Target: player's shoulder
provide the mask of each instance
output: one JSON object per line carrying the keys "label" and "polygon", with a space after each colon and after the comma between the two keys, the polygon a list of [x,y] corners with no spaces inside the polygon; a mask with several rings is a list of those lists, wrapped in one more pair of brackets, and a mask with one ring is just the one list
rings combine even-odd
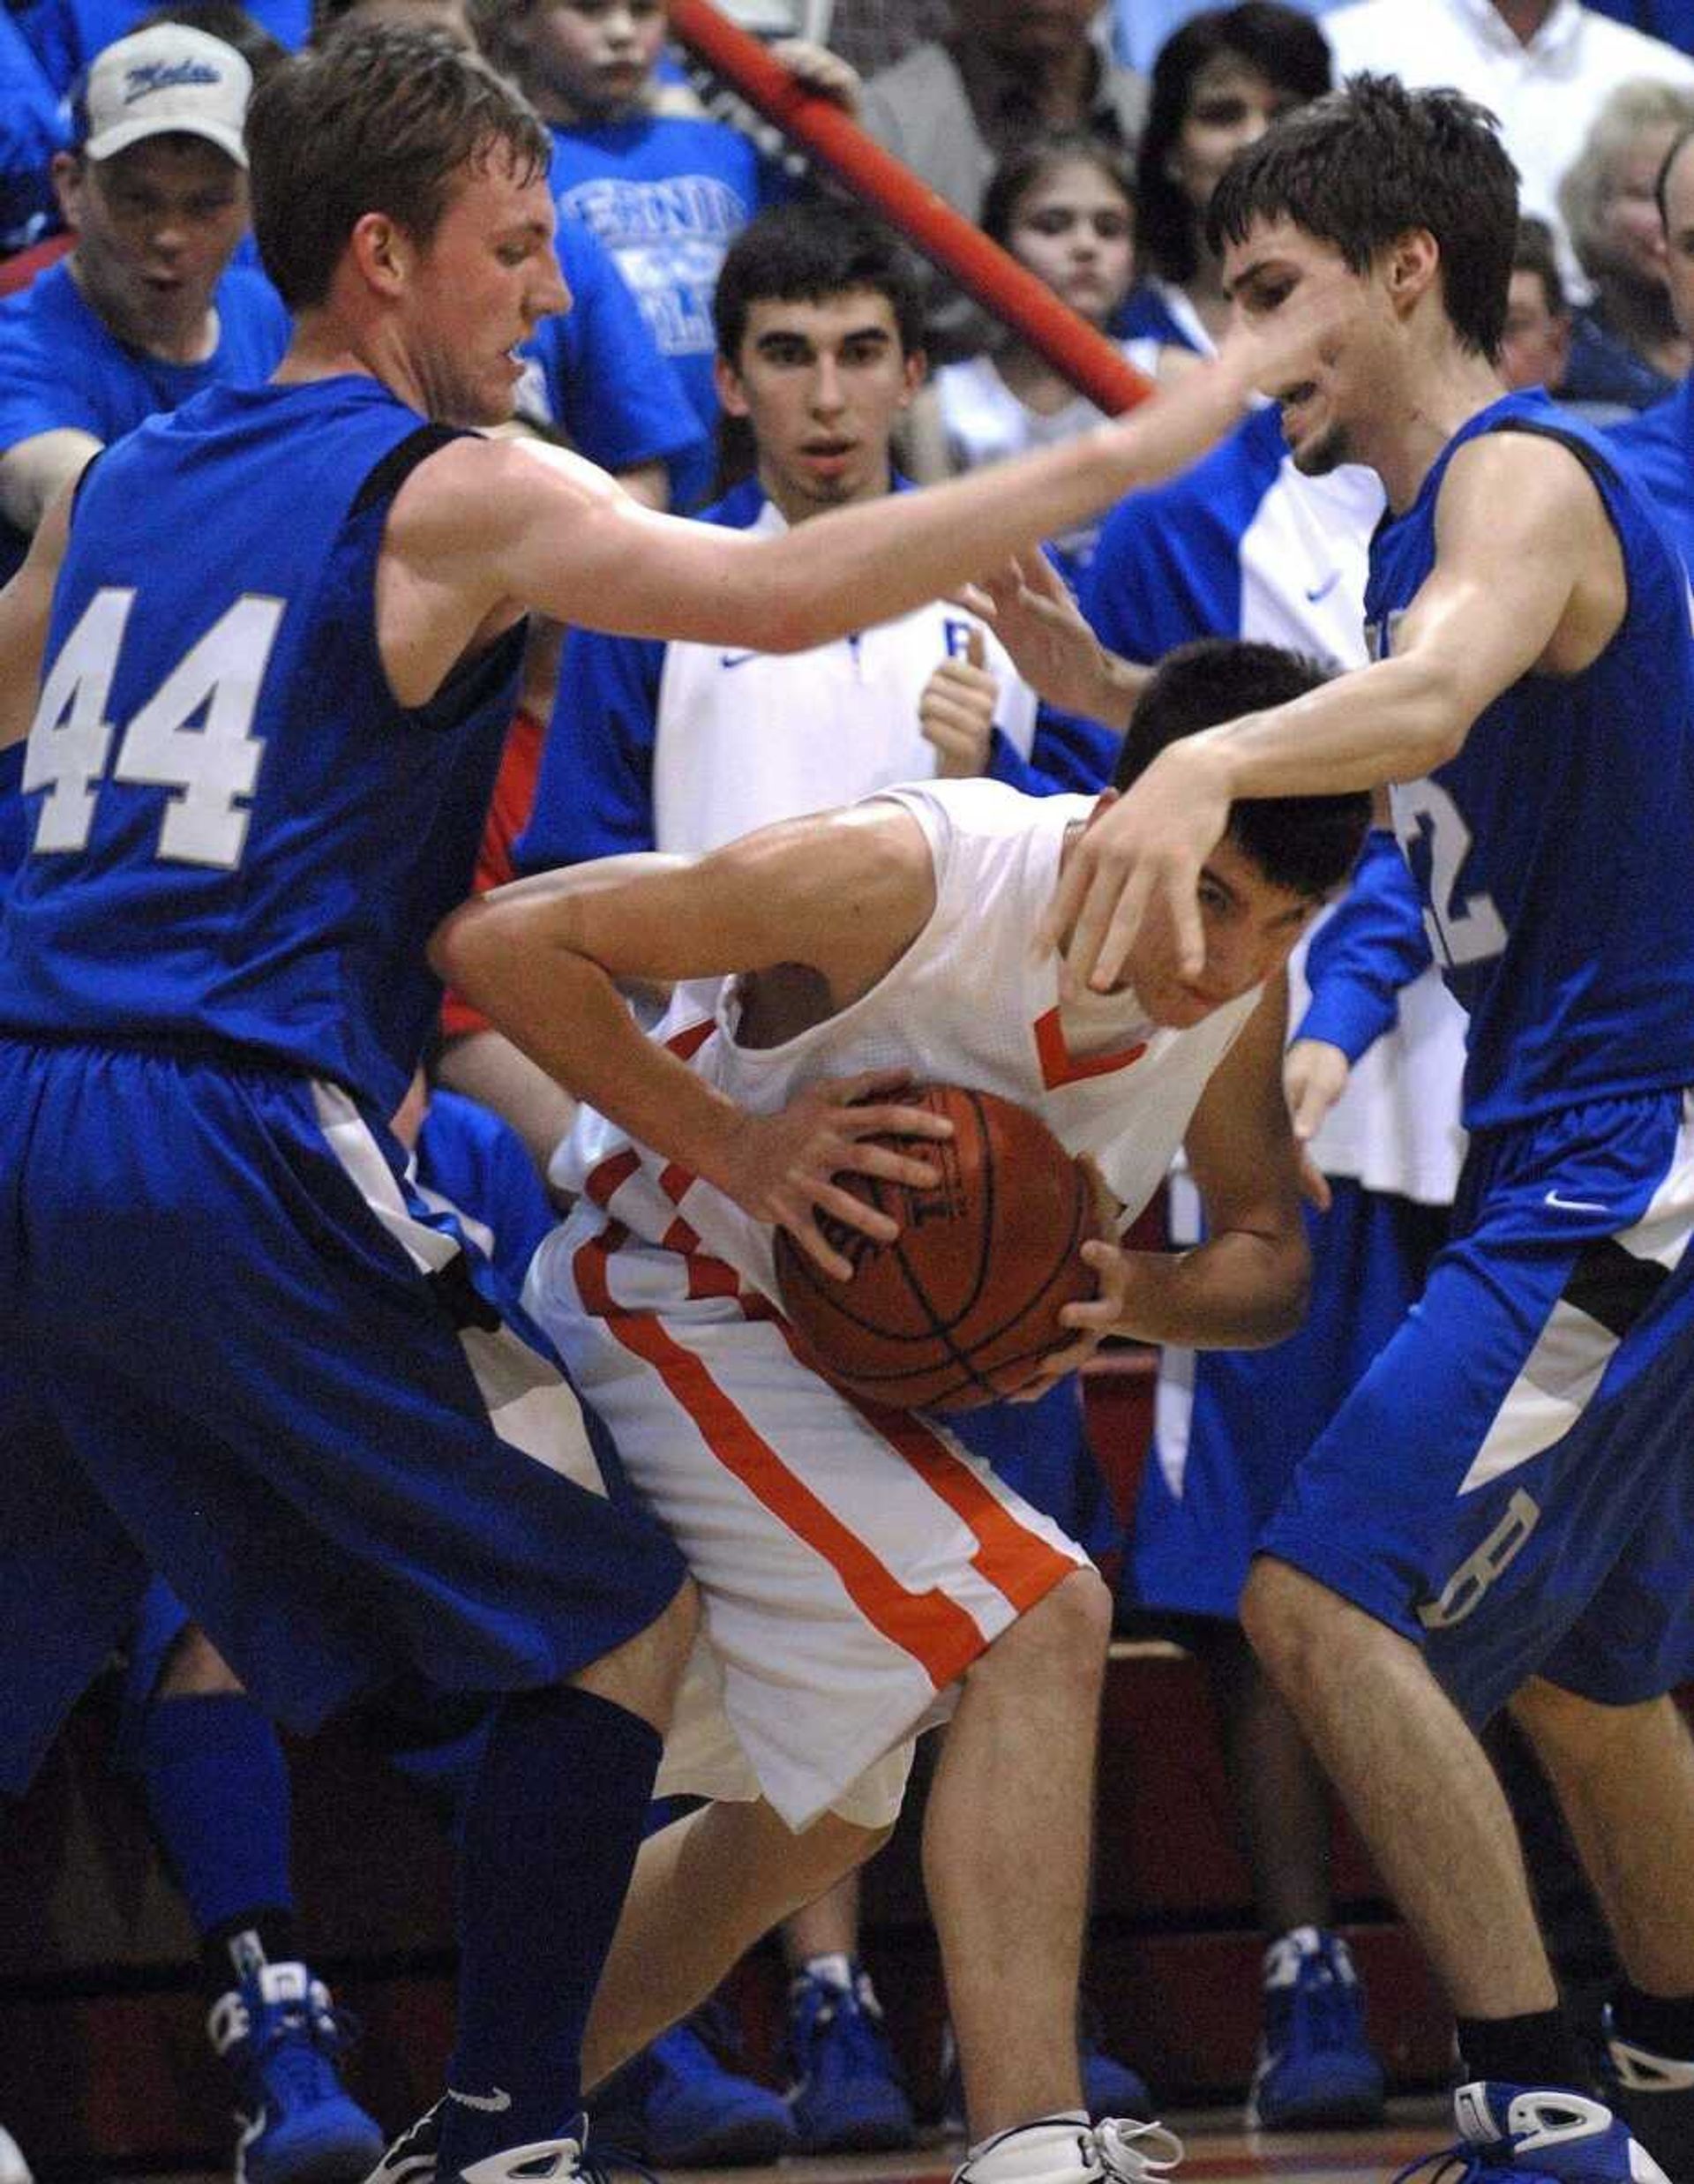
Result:
{"label": "player's shoulder", "polygon": [[929,833],[966,841],[997,842],[1027,836],[1056,833],[1088,814],[1095,799],[1079,793],[1038,797],[985,776],[906,783],[878,794],[901,802],[924,822]]}
{"label": "player's shoulder", "polygon": [[1601,513],[1605,485],[1619,477],[1621,466],[1597,432],[1548,402],[1533,410],[1503,409],[1452,447],[1436,489],[1437,521],[1444,528],[1470,519],[1503,539],[1552,520],[1582,520]]}

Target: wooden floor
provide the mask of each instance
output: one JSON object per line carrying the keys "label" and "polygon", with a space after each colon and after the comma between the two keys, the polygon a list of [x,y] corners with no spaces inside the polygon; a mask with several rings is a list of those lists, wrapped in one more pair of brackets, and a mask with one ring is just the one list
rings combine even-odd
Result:
{"label": "wooden floor", "polygon": [[[1183,2139],[1186,2155],[1172,2184],[1253,2184],[1254,2180],[1275,2178],[1281,2184],[1385,2184],[1401,2169],[1451,2141],[1450,2107],[1443,2098],[1394,2100],[1387,2126],[1378,2130],[1266,2135],[1245,2132],[1235,2110],[1170,2115],[1166,2120]],[[790,2160],[776,2167],[669,2172],[666,2184],[948,2184],[963,2150],[956,2143],[933,2138],[908,2154]],[[131,2169],[124,2184],[228,2184],[228,2173],[140,2176]]]}

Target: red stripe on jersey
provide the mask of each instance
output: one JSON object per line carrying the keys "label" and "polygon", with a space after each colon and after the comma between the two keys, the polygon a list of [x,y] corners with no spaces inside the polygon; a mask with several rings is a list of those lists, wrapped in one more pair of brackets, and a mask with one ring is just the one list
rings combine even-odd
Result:
{"label": "red stripe on jersey", "polygon": [[702,1360],[675,1340],[658,1318],[649,1314],[627,1314],[608,1324],[619,1343],[655,1369],[671,1394],[693,1422],[711,1452],[768,1511],[831,1565],[860,1612],[879,1633],[918,1662],[938,1691],[954,1681],[986,1648],[984,1635],[966,1611],[937,1589],[914,1594],[793,1473],[713,1376]]}
{"label": "red stripe on jersey", "polygon": [[1059,1552],[1046,1538],[1026,1527],[982,1482],[972,1469],[918,1415],[849,1399],[866,1422],[904,1457],[935,1494],[967,1525],[979,1544],[971,1565],[1022,1614],[1078,1566],[1072,1558]]}
{"label": "red stripe on jersey", "polygon": [[1050,1090],[1114,1072],[1135,1063],[1146,1052],[1146,1042],[1113,1053],[1080,1058],[1072,1056],[1065,1039],[1059,1006],[1055,1005],[1037,1020],[1032,1027],[1045,1087]]}
{"label": "red stripe on jersey", "polygon": [[626,1239],[629,1231],[615,1220],[598,1234],[579,1247],[573,1258],[573,1272],[579,1296],[586,1311],[594,1317],[609,1319],[621,1312],[611,1295],[609,1279],[609,1258]]}
{"label": "red stripe on jersey", "polygon": [[596,1167],[585,1181],[584,1194],[604,1211],[611,1197],[640,1167],[640,1153],[633,1147],[627,1147],[620,1152],[609,1156]]}
{"label": "red stripe on jersey", "polygon": [[716,1020],[708,1017],[671,1036],[665,1043],[669,1050],[684,1061],[690,1059],[706,1041],[716,1028]]}
{"label": "red stripe on jersey", "polygon": [[660,1189],[673,1205],[679,1205],[683,1197],[698,1179],[694,1172],[688,1170],[678,1163],[670,1162],[663,1170],[660,1178]]}

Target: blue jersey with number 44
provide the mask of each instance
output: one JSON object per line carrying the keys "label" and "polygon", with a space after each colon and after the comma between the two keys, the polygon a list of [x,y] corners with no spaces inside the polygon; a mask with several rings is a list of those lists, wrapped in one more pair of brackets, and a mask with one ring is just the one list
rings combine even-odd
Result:
{"label": "blue jersey with number 44", "polygon": [[513,700],[520,634],[514,630],[415,710],[396,702],[377,650],[376,565],[391,501],[410,469],[447,439],[371,379],[350,376],[300,385],[213,388],[114,445],[85,474],[53,602],[41,693],[22,773],[29,847],[0,918],[0,1027],[29,1035],[229,1051],[335,1080],[390,1111],[399,1103],[439,1002],[423,950],[432,924],[465,895]]}
{"label": "blue jersey with number 44", "polygon": [[1396,625],[1434,567],[1437,497],[1456,450],[1486,432],[1533,432],[1555,438],[1585,463],[1621,547],[1629,602],[1621,625],[1595,661],[1579,674],[1525,674],[1480,712],[1461,751],[1427,778],[1391,789],[1396,831],[1423,896],[1430,942],[1450,987],[1470,1015],[1464,1120],[1473,1131],[1512,1123],[1594,1100],[1694,1084],[1694,926],[1687,899],[1694,860],[1694,677],[1688,586],[1680,559],[1597,434],[1536,393],[1508,394],[1470,420],[1446,446],[1407,511],[1384,519],[1373,543],[1365,610],[1374,653],[1391,655]]}

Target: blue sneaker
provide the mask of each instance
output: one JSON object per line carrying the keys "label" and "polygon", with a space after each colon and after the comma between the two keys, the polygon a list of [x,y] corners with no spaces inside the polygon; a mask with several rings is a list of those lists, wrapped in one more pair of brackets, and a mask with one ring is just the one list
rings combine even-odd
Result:
{"label": "blue sneaker", "polygon": [[1615,2031],[1609,2007],[1602,2018],[1605,2040],[1601,2073],[1602,2090],[1608,2103],[1675,2184],[1694,2184],[1694,2061],[1665,2057],[1623,2038]]}
{"label": "blue sneaker", "polygon": [[871,1982],[855,1960],[841,1958],[846,1983],[803,1970],[790,1985],[787,2058],[791,2081],[788,2101],[801,2150],[809,2154],[898,2150],[913,2144],[917,2124]]}
{"label": "blue sneaker", "polygon": [[1495,2082],[1477,2081],[1460,2086],[1453,2095],[1459,2143],[1450,2149],[1427,2157],[1399,2173],[1392,2184],[1404,2184],[1425,2168],[1434,2169],[1435,2184],[1668,2184],[1662,2171],[1608,2106],[1593,2098],[1563,2088],[1527,2088]]}
{"label": "blue sneaker", "polygon": [[326,1988],[299,1962],[258,1965],[214,2006],[208,2019],[208,2037],[236,2077],[237,2089],[236,2184],[356,2184],[383,2153],[384,2142],[377,2123],[342,2090],[334,2060],[349,2042],[350,2023],[333,2010]]}
{"label": "blue sneaker", "polygon": [[[1152,2093],[1141,2074],[1102,2048],[1094,2011],[1084,1998],[1079,2008],[1078,2034],[1080,2074],[1084,2103],[1091,2124],[1098,2125],[1108,2120],[1151,2116],[1154,2105]],[[951,2022],[944,2023],[941,2040],[942,2130],[951,2137],[965,2136],[967,2127],[962,2076]]]}
{"label": "blue sneaker", "polygon": [[1361,1991],[1348,1948],[1339,1937],[1309,1925],[1297,1928],[1270,1945],[1264,1957],[1264,2029],[1248,2102],[1248,2127],[1269,2130],[1372,2125],[1381,2120],[1384,2110],[1385,2076],[1366,2038]]}
{"label": "blue sneaker", "polygon": [[722,2053],[731,2045],[721,2014],[707,2008],[683,2020],[607,2081],[596,2099],[596,2146],[667,2168],[765,2164],[794,2151],[797,2140],[788,2105],[779,2094],[731,2068]]}

